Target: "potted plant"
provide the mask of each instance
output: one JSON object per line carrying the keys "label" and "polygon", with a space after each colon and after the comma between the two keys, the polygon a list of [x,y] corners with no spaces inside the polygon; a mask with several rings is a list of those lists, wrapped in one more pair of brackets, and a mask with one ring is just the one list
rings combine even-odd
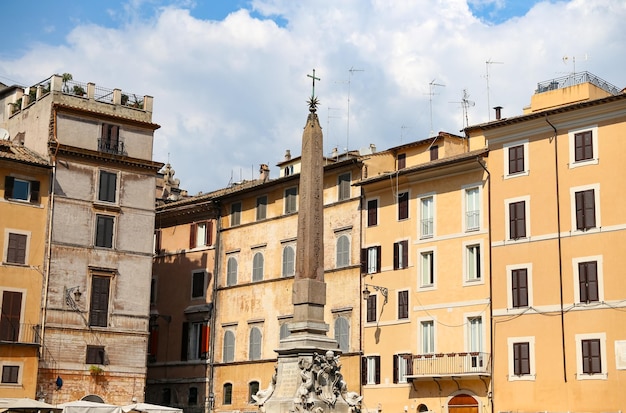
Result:
{"label": "potted plant", "polygon": [[104,372],[104,370],[99,366],[95,365],[91,365],[89,368],[90,374],[93,376],[98,376],[103,374]]}
{"label": "potted plant", "polygon": [[83,87],[78,85],[74,85],[73,88],[73,93],[78,96],[84,96],[86,92],[85,91]]}
{"label": "potted plant", "polygon": [[125,94],[122,94],[121,97],[121,105],[127,105],[129,100],[129,96]]}
{"label": "potted plant", "polygon": [[16,103],[11,103],[12,107],[12,114],[16,113],[20,111],[22,102],[22,97],[15,102]]}

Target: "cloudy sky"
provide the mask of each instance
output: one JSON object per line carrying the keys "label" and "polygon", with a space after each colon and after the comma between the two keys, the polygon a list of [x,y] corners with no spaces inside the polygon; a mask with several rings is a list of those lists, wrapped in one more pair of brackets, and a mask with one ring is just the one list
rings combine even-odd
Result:
{"label": "cloudy sky", "polygon": [[299,156],[301,136],[308,112],[306,101],[311,94],[311,79],[306,76],[314,69],[321,80],[314,85],[320,104],[318,112],[325,139],[325,152],[359,149],[374,143],[379,150],[426,138],[440,130],[459,134],[465,123],[462,103],[465,90],[469,125],[494,119],[492,106],[503,106],[503,117],[520,115],[539,82],[586,70],[621,88],[626,86],[626,1],[622,0],[297,0],[66,0],[46,1],[24,0],[6,2],[2,5],[3,45],[0,49],[0,83],[30,86],[56,73],[70,72],[75,80],[155,97],[153,121],[161,125],[155,135],[153,160],[171,163],[182,186],[192,194],[213,190],[243,179],[257,178],[260,163],[270,164],[272,179],[278,176],[277,162],[282,160],[286,149]]}

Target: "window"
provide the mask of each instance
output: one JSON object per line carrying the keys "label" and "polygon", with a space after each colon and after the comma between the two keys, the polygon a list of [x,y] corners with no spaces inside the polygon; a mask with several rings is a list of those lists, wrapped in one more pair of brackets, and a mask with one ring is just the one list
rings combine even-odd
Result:
{"label": "window", "polygon": [[398,211],[398,220],[401,220],[408,219],[409,215],[409,194],[408,192],[404,192],[397,195]]}
{"label": "window", "polygon": [[250,331],[249,344],[249,360],[259,360],[261,357],[261,345],[262,337],[260,329],[256,327],[252,327]]}
{"label": "window", "polygon": [[289,329],[289,323],[287,322],[285,322],[280,325],[279,339],[281,340],[290,336],[291,333]]}
{"label": "window", "polygon": [[85,363],[93,365],[104,365],[108,363],[106,363],[105,350],[104,346],[97,346],[87,345],[86,352],[86,359]]}
{"label": "window", "polygon": [[377,296],[373,294],[372,294],[368,296],[368,297],[366,305],[366,321],[369,322],[375,322],[377,318]]}
{"label": "window", "polygon": [[341,351],[345,353],[349,351],[349,324],[348,320],[344,317],[340,316],[335,319],[334,328],[334,337],[338,344]]}
{"label": "window", "polygon": [[22,292],[9,291],[5,290],[2,294],[2,303],[0,319],[0,341],[16,342],[19,340],[20,332],[22,301]]}
{"label": "window", "polygon": [[284,277],[293,276],[295,273],[295,250],[293,246],[288,245],[283,248],[282,261],[282,276]]}
{"label": "window", "polygon": [[509,239],[515,240],[526,237],[526,201],[510,202],[509,205]]}
{"label": "window", "polygon": [[586,131],[584,132],[577,133],[574,135],[575,147],[575,161],[577,162],[586,160],[593,159],[593,148],[592,131]]}
{"label": "window", "polygon": [[518,376],[530,374],[530,344],[527,342],[522,342],[518,343],[513,343],[513,353],[514,375]]}
{"label": "window", "polygon": [[256,252],[253,257],[253,262],[252,281],[259,281],[263,280],[264,274],[264,255],[260,252]]}
{"label": "window", "polygon": [[95,246],[100,247],[109,248],[113,248],[113,240],[114,218],[113,216],[101,215],[96,215],[96,233]]}
{"label": "window", "polygon": [[528,155],[528,140],[521,141],[513,142],[503,145],[504,159],[504,169],[505,173],[504,178],[506,179],[510,177],[524,176],[528,175],[529,168]]}
{"label": "window", "polygon": [[40,183],[37,181],[33,181],[6,176],[5,181],[4,195],[5,199],[24,201],[34,203],[39,203],[39,199]]}
{"label": "window", "polygon": [[105,171],[100,171],[99,182],[98,201],[110,202],[112,203],[116,202],[117,174]]}
{"label": "window", "polygon": [[480,245],[467,245],[466,248],[466,280],[471,282],[472,281],[479,281],[482,279],[481,272],[482,274],[481,262]]}
{"label": "window", "polygon": [[434,287],[435,276],[434,251],[425,251],[420,253],[420,287]]}
{"label": "window", "polygon": [[398,354],[393,356],[393,383],[406,383],[407,381],[406,376],[412,374],[412,358],[411,354]]}
{"label": "window", "polygon": [[480,227],[480,192],[478,186],[473,188],[469,188],[465,190],[465,219],[466,230],[469,231],[478,230]]}
{"label": "window", "polygon": [[27,251],[28,241],[28,235],[9,232],[7,238],[7,246],[5,260],[6,263],[17,264],[26,264]]}
{"label": "window", "polygon": [[262,196],[257,198],[256,203],[256,220],[259,221],[267,218],[267,209],[268,197],[266,196]]}
{"label": "window", "polygon": [[361,250],[361,271],[368,274],[377,273],[381,271],[381,246],[372,246],[374,247],[365,248]]}
{"label": "window", "polygon": [[171,389],[169,388],[163,388],[162,391],[162,404],[167,406],[168,405],[171,403]]}
{"label": "window", "polygon": [[152,278],[151,280],[150,291],[150,304],[156,304],[157,288],[157,280],[156,278]]}
{"label": "window", "polygon": [[231,405],[232,403],[232,395],[233,385],[230,383],[225,383],[223,387],[223,404],[226,405]]}
{"label": "window", "polygon": [[350,238],[346,235],[342,235],[337,238],[336,265],[337,268],[347,267],[350,263]]}
{"label": "window", "polygon": [[399,291],[398,294],[398,319],[408,319],[408,310],[409,306],[408,299],[408,291],[404,290],[405,291]]}
{"label": "window", "polygon": [[508,148],[508,152],[509,164],[508,173],[511,174],[519,173],[524,171],[524,145],[518,145],[514,146]]}
{"label": "window", "polygon": [[212,244],[212,223],[209,221],[199,221],[191,224],[190,229],[190,249],[210,245]]}
{"label": "window", "polygon": [[198,391],[197,387],[189,387],[188,392],[188,405],[197,405],[198,401]]}
{"label": "window", "polygon": [[85,359],[85,364],[99,364],[103,366],[106,364],[106,356],[104,350],[104,346],[87,346],[87,353]]}
{"label": "window", "polygon": [[568,131],[569,143],[569,167],[572,168],[599,163],[598,162],[598,129],[597,124],[583,129],[572,130]]}
{"label": "window", "polygon": [[606,340],[606,333],[590,333],[588,334],[575,334],[576,346],[577,368],[577,379],[582,380],[594,379],[607,380],[607,367]]}
{"label": "window", "polygon": [[397,155],[397,169],[400,170],[406,168],[406,154],[404,153]]}
{"label": "window", "polygon": [[[482,353],[483,351],[483,336],[482,317],[478,316],[476,317],[469,317],[467,321],[468,321],[468,348],[469,352],[476,353]],[[479,368],[483,367],[483,359],[482,354],[476,355],[471,355],[471,367],[475,368]]]}
{"label": "window", "polygon": [[367,385],[380,384],[380,356],[368,356],[362,358],[362,384]]}
{"label": "window", "polygon": [[156,320],[151,320],[149,326],[149,333],[147,354],[148,356],[148,362],[156,362],[157,358],[158,345],[159,339],[158,340],[159,332],[159,327],[157,323],[156,325]]}
{"label": "window", "polygon": [[434,146],[431,146],[429,151],[430,153],[430,161],[433,161],[438,159],[438,155],[439,151],[438,152],[439,147],[436,145],[432,145]]}
{"label": "window", "polygon": [[89,316],[89,326],[108,327],[108,310],[110,286],[111,277],[103,276],[93,275],[91,281],[91,294]]}
{"label": "window", "polygon": [[293,213],[297,212],[297,187],[292,187],[294,188],[289,188],[285,190],[284,203],[285,201],[285,214]]}
{"label": "window", "polygon": [[225,331],[224,335],[223,350],[223,362],[230,362],[234,361],[235,339],[235,334],[231,331]]}
{"label": "window", "polygon": [[123,142],[121,142],[119,135],[119,126],[107,124],[103,124],[101,131],[101,137],[98,143],[98,147],[100,151],[117,154],[123,153],[124,147]]}
{"label": "window", "polygon": [[259,382],[257,381],[253,381],[248,384],[249,393],[249,403],[254,403],[255,401],[253,397],[251,397],[255,395],[258,393],[259,389]]}
{"label": "window", "polygon": [[433,320],[420,321],[421,350],[421,354],[431,354],[435,353],[435,326]]}
{"label": "window", "polygon": [[231,204],[230,225],[233,226],[240,225],[241,221],[241,214],[242,206],[241,202],[239,202]]}
{"label": "window", "polygon": [[579,299],[581,303],[599,302],[599,289],[598,276],[597,261],[578,262],[579,288]]}
{"label": "window", "polygon": [[160,229],[156,229],[154,233],[154,242],[153,240],[154,246],[154,253],[158,255],[163,253],[164,251],[162,248],[162,230]]}
{"label": "window", "polygon": [[205,278],[205,271],[196,271],[192,273],[192,290],[191,297],[192,299],[197,298],[204,298],[206,290]]}
{"label": "window", "polygon": [[408,267],[408,240],[404,240],[394,243],[394,270],[406,268]]}
{"label": "window", "polygon": [[511,270],[511,288],[512,306],[513,308],[528,307],[528,274],[526,268],[519,268]]}
{"label": "window", "polygon": [[238,263],[236,258],[234,257],[229,257],[227,261],[227,280],[226,285],[228,286],[232,286],[237,284]]}
{"label": "window", "polygon": [[420,221],[421,219],[420,234],[421,238],[428,238],[434,236],[434,200],[432,196],[421,198],[420,203]]}
{"label": "window", "polygon": [[19,379],[20,367],[19,365],[15,365],[4,364],[2,367],[2,371],[1,384],[19,384]]}
{"label": "window", "polygon": [[582,191],[575,192],[575,202],[576,224],[576,229],[584,231],[596,227],[595,195],[594,189],[590,189]]}
{"label": "window", "polygon": [[377,199],[367,200],[367,226],[369,227],[376,226],[377,224],[377,215],[378,201]]}
{"label": "window", "polygon": [[338,201],[342,201],[351,197],[351,189],[350,185],[351,179],[351,173],[346,173],[338,175]]}

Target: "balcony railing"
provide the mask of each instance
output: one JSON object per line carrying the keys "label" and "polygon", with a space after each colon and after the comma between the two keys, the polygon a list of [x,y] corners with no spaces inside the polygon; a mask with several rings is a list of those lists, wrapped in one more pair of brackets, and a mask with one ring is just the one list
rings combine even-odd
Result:
{"label": "balcony railing", "polygon": [[439,354],[413,355],[413,369],[411,374],[406,377],[410,378],[475,375],[490,375],[491,367],[491,360],[490,353],[478,352],[470,352],[466,353],[451,353]]}
{"label": "balcony railing", "polygon": [[2,323],[0,326],[0,345],[9,343],[30,344],[40,344],[40,326],[35,324],[26,324],[22,323],[18,324],[6,323]]}
{"label": "balcony railing", "polygon": [[103,152],[114,154],[118,154],[120,155],[124,154],[124,142],[122,138],[118,138],[118,140],[98,139],[98,151]]}
{"label": "balcony railing", "polygon": [[559,89],[584,83],[590,83],[614,95],[618,95],[621,90],[617,87],[590,73],[585,71],[585,72],[574,73],[566,76],[538,83],[536,94]]}

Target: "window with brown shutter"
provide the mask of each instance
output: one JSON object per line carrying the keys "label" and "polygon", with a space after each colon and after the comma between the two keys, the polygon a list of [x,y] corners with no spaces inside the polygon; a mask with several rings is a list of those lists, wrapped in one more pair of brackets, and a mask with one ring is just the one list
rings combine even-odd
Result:
{"label": "window with brown shutter", "polygon": [[508,148],[509,174],[513,174],[517,173],[524,172],[524,145],[518,145]]}
{"label": "window with brown shutter", "polygon": [[111,277],[92,275],[91,295],[89,319],[89,326],[108,327],[108,311],[110,284]]}
{"label": "window with brown shutter", "polygon": [[525,208],[525,201],[520,201],[518,202],[514,202],[509,204],[509,231],[510,239],[514,239],[513,240],[526,237],[526,231]]}
{"label": "window with brown shutter", "polygon": [[512,304],[513,308],[526,307],[528,306],[528,290],[527,269],[523,268],[524,269],[515,269],[511,271],[512,293]]}
{"label": "window with brown shutter", "polygon": [[518,376],[525,375],[530,375],[530,347],[528,342],[521,342],[519,343],[513,343],[514,375]]}
{"label": "window with brown shutter", "polygon": [[595,302],[599,301],[598,281],[597,270],[597,261],[590,261],[588,262],[582,262],[578,263],[579,281],[580,302],[584,303]]}
{"label": "window with brown shutter", "polygon": [[394,243],[394,270],[400,269],[408,267],[408,240],[404,240]]}
{"label": "window with brown shutter", "polygon": [[99,201],[109,202],[113,203],[116,202],[117,176],[117,174],[105,171],[100,171],[99,183],[98,198]]}
{"label": "window with brown shutter", "polygon": [[351,177],[351,173],[346,173],[338,175],[338,201],[342,201],[351,197],[351,189],[350,185]]}
{"label": "window with brown shutter", "polygon": [[2,366],[2,372],[1,383],[12,384],[18,384],[19,374],[19,366],[15,365],[6,365],[6,364]]}
{"label": "window with brown shutter", "polygon": [[2,297],[2,303],[0,319],[0,341],[15,342],[19,341],[22,302],[22,293],[13,291],[8,291],[4,290]]}
{"label": "window with brown shutter", "polygon": [[16,178],[9,176],[5,176],[4,198],[6,199],[24,201],[32,203],[39,203],[40,187],[40,181],[33,181]]}
{"label": "window with brown shutter", "polygon": [[584,231],[596,227],[595,210],[595,191],[592,189],[588,190],[575,192],[576,224],[577,229]]}
{"label": "window with brown shutter", "polygon": [[373,294],[372,294],[368,297],[366,305],[367,306],[366,311],[366,321],[369,322],[375,322],[377,317],[377,296]]}
{"label": "window with brown shutter", "polygon": [[398,292],[398,319],[408,319],[408,291],[404,290],[406,291],[402,291]]}
{"label": "window with brown shutter", "polygon": [[113,240],[114,220],[113,216],[100,215],[96,215],[96,229],[95,246],[100,247],[108,248],[112,248]]}
{"label": "window with brown shutter", "polygon": [[590,339],[581,341],[582,351],[582,369],[584,374],[598,374],[602,373],[601,349],[600,344],[600,339]]}
{"label": "window with brown shutter", "polygon": [[196,271],[192,273],[192,291],[191,298],[203,298],[205,295],[205,271]]}
{"label": "window with brown shutter", "polygon": [[405,193],[398,194],[397,198],[398,208],[398,220],[403,220],[408,218],[409,216],[409,196],[408,192],[403,192]]}
{"label": "window with brown shutter", "polygon": [[13,233],[9,233],[8,241],[6,262],[14,264],[26,264],[26,259],[27,235]]}
{"label": "window with brown shutter", "polygon": [[367,201],[367,226],[369,227],[378,225],[377,224],[377,216],[378,202],[377,198],[372,200]]}
{"label": "window with brown shutter", "polygon": [[86,349],[86,359],[85,363],[95,365],[106,365],[105,358],[105,350],[104,346],[96,346],[88,345]]}
{"label": "window with brown shutter", "polygon": [[433,161],[438,159],[438,155],[439,151],[438,152],[439,147],[435,145],[433,145],[430,149],[430,160]]}
{"label": "window with brown shutter", "polygon": [[397,159],[397,169],[400,170],[406,168],[406,154],[402,153],[403,154],[398,154]]}
{"label": "window with brown shutter", "polygon": [[593,142],[592,131],[587,131],[574,134],[575,154],[575,160],[576,162],[588,160],[593,159],[594,156],[593,151]]}

